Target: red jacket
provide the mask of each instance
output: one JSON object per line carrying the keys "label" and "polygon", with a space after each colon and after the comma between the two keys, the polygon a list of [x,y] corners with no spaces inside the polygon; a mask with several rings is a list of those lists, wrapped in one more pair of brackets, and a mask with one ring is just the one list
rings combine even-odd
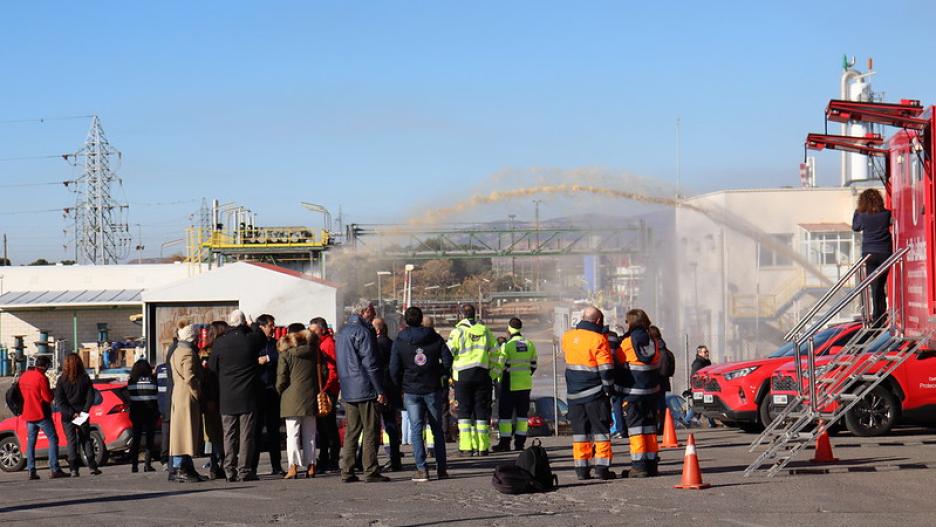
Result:
{"label": "red jacket", "polygon": [[23,397],[24,402],[22,418],[28,422],[37,422],[51,416],[51,404],[53,400],[53,396],[48,378],[40,371],[34,368],[31,368],[22,374],[19,380],[19,387]]}
{"label": "red jacket", "polygon": [[324,361],[327,365],[328,371],[327,377],[324,388],[326,392],[333,396],[337,397],[340,390],[339,380],[337,372],[336,361],[336,350],[334,338],[330,331],[320,338],[320,348],[323,354]]}

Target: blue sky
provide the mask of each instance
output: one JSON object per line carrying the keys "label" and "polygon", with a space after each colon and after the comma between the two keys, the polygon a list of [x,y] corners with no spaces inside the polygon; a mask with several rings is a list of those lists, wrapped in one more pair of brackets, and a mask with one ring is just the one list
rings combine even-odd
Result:
{"label": "blue sky", "polygon": [[[398,222],[426,208],[454,202],[461,193],[511,185],[491,175],[540,167],[568,170],[586,167],[638,175],[672,184],[675,178],[675,119],[682,119],[682,185],[691,191],[797,184],[805,132],[822,129],[822,108],[837,94],[842,55],[873,56],[878,73],[873,85],[892,100],[904,97],[936,102],[936,79],[930,55],[936,44],[932,27],[936,6],[931,2],[491,2],[23,2],[5,6],[0,37],[3,80],[0,84],[0,121],[98,113],[112,143],[125,154],[120,168],[132,223],[141,224],[148,255],[156,255],[160,243],[177,237],[203,197],[242,202],[258,212],[261,224],[318,223],[297,205],[300,200],[319,202],[336,211],[340,205],[350,222]],[[1,188],[0,231],[8,233],[13,262],[67,257],[61,246],[66,223],[58,213],[2,214],[68,206],[72,198],[63,188],[49,187]],[[77,151],[88,129],[86,119],[35,123],[0,123],[0,159]],[[65,180],[75,176],[75,169],[56,159],[0,161],[0,184]],[[837,183],[837,155],[820,154],[819,183]],[[515,208],[521,218],[531,213],[528,202],[491,208],[483,214],[502,217]]]}

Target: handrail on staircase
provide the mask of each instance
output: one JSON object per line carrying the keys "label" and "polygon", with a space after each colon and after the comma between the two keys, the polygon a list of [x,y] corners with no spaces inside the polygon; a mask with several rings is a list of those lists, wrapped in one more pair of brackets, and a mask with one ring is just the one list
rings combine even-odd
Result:
{"label": "handrail on staircase", "polygon": [[866,276],[863,281],[850,291],[837,303],[828,311],[817,320],[813,325],[799,340],[809,338],[817,332],[845,307],[849,303],[866,289],[870,287],[873,282],[882,275],[887,272],[910,250],[910,246],[904,246],[889,257],[877,268]]}
{"label": "handrail on staircase", "polygon": [[784,341],[791,341],[796,333],[806,326],[813,316],[828,303],[831,299],[851,278],[860,269],[864,266],[870,255],[865,255],[857,262],[830,288],[826,292],[815,304],[784,337]]}

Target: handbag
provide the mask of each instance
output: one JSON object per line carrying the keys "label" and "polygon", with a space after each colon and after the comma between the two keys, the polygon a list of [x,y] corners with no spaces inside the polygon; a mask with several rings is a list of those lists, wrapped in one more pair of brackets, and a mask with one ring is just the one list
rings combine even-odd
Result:
{"label": "handbag", "polygon": [[329,415],[332,411],[332,404],[331,399],[325,390],[322,377],[321,358],[321,350],[317,354],[317,369],[318,385],[320,390],[316,397],[317,407],[317,416],[322,417]]}

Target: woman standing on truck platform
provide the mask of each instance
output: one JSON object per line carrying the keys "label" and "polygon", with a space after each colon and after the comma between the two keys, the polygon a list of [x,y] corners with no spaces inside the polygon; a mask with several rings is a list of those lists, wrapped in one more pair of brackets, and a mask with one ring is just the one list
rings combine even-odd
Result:
{"label": "woman standing on truck platform", "polygon": [[[892,219],[890,211],[885,208],[883,199],[878,189],[867,189],[859,196],[857,208],[854,213],[852,226],[853,230],[862,232],[862,256],[871,255],[866,263],[866,271],[869,276],[893,253],[893,246],[890,228]],[[871,291],[873,310],[871,324],[878,326],[882,326],[886,324],[887,299],[886,286],[889,270],[885,270],[871,285]]]}

